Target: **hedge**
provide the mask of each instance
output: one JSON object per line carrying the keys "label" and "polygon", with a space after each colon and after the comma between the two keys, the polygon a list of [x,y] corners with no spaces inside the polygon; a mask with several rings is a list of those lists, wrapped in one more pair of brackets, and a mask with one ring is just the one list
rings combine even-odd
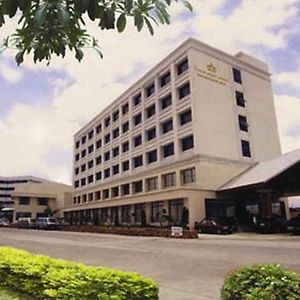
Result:
{"label": "hedge", "polygon": [[279,265],[273,264],[261,264],[240,269],[230,273],[226,279],[223,287],[221,291],[221,300],[253,300],[257,299],[266,300],[300,300],[300,276],[294,272],[282,269]]}
{"label": "hedge", "polygon": [[54,299],[59,300],[158,300],[158,285],[151,279],[141,277],[139,274],[119,271],[107,268],[103,268],[89,267],[79,263],[68,262],[60,259],[52,259],[46,256],[37,255],[33,255],[25,251],[6,247],[0,247],[0,285],[7,287],[10,289],[33,296],[37,300],[41,299],[46,300]]}

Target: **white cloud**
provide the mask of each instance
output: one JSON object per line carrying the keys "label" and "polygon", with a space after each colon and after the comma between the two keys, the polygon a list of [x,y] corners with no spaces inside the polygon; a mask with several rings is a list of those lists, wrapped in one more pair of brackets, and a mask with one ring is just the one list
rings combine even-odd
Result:
{"label": "white cloud", "polygon": [[292,72],[283,72],[278,74],[273,77],[274,78],[274,82],[280,85],[286,85],[286,86],[298,89],[300,89],[300,68],[299,70]]}
{"label": "white cloud", "polygon": [[296,97],[285,95],[275,95],[275,104],[279,128],[279,132],[281,140],[282,148],[283,152],[287,152],[295,149],[300,147],[300,97]]}
{"label": "white cloud", "polygon": [[[235,9],[230,16],[222,17],[216,13],[226,0],[192,0],[195,12],[192,18],[183,19],[182,14],[183,10],[182,6],[174,5],[171,12],[174,20],[170,26],[160,26],[153,37],[145,30],[138,34],[131,24],[124,34],[119,34],[113,31],[101,31],[97,27],[89,25],[90,30],[98,39],[104,54],[104,60],[99,59],[95,51],[87,51],[81,64],[77,62],[71,53],[64,60],[54,59],[49,68],[44,64],[33,64],[31,60],[27,58],[24,65],[18,69],[19,73],[10,75],[11,80],[19,80],[22,73],[26,74],[26,69],[33,69],[39,72],[45,72],[49,69],[63,69],[74,82],[70,85],[69,78],[57,80],[51,83],[54,89],[54,99],[48,107],[32,105],[16,105],[0,123],[0,139],[7,142],[2,146],[0,160],[1,172],[11,175],[30,173],[70,183],[72,151],[72,137],[82,124],[91,119],[156,63],[192,34],[203,41],[221,49],[233,53],[253,45],[261,45],[271,48],[285,47],[286,41],[286,34],[284,30],[271,31],[272,26],[279,27],[290,22],[295,14],[295,8],[291,5],[300,1],[292,0],[279,1],[261,0],[243,0],[241,6]],[[296,113],[290,106],[294,104],[298,107],[294,98],[284,100],[283,96],[276,96],[276,104],[284,148],[288,149],[296,146],[297,142],[286,135],[290,126],[297,126]],[[52,159],[67,151],[67,159],[62,163],[58,158],[56,164]],[[10,33],[16,24],[8,23],[5,34]],[[294,121],[286,120],[285,116],[290,113]],[[8,52],[8,56],[13,56],[14,52]]]}
{"label": "white cloud", "polygon": [[4,80],[12,84],[17,84],[15,83],[19,82],[23,75],[20,69],[15,68],[17,67],[9,66],[8,63],[3,59],[1,60],[0,61],[0,78],[2,77]]}

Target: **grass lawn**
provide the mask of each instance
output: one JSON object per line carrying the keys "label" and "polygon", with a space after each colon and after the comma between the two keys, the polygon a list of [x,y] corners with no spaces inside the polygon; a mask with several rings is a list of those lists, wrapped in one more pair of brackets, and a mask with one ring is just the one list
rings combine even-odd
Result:
{"label": "grass lawn", "polygon": [[34,298],[22,295],[18,293],[10,291],[9,289],[2,287],[0,287],[0,300],[34,300]]}

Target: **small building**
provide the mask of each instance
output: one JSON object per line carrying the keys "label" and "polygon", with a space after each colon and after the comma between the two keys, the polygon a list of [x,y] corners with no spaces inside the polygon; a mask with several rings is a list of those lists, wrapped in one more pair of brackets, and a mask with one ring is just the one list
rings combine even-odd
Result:
{"label": "small building", "polygon": [[26,176],[22,177],[1,177],[1,185],[0,189],[6,188],[6,193],[5,202],[2,202],[1,213],[0,217],[8,220],[13,223],[21,217],[26,217],[35,218],[52,215],[58,218],[62,218],[61,209],[71,201],[72,195],[72,186],[67,185],[43,179],[30,176]]}

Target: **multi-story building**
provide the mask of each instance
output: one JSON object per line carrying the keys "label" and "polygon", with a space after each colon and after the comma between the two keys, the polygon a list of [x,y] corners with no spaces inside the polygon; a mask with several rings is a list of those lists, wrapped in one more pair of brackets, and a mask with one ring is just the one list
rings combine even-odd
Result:
{"label": "multi-story building", "polygon": [[71,201],[73,189],[71,186],[43,179],[31,176],[22,176],[20,177],[0,177],[0,189],[1,193],[0,197],[1,201],[0,214],[0,218],[13,222],[17,220],[21,217],[27,217],[34,218],[51,215],[58,217],[62,217],[62,208],[68,205]]}
{"label": "multi-story building", "polygon": [[243,53],[233,56],[211,47],[193,39],[189,39],[154,67],[97,116],[74,135],[74,162],[73,179],[75,191],[71,206],[65,208],[65,216],[70,219],[94,219],[101,223],[124,224],[159,224],[163,216],[168,215],[170,224],[189,223],[192,229],[194,223],[205,216],[206,202],[217,197],[216,190],[231,179],[258,162],[276,157],[281,153],[274,107],[270,77],[266,64]]}

